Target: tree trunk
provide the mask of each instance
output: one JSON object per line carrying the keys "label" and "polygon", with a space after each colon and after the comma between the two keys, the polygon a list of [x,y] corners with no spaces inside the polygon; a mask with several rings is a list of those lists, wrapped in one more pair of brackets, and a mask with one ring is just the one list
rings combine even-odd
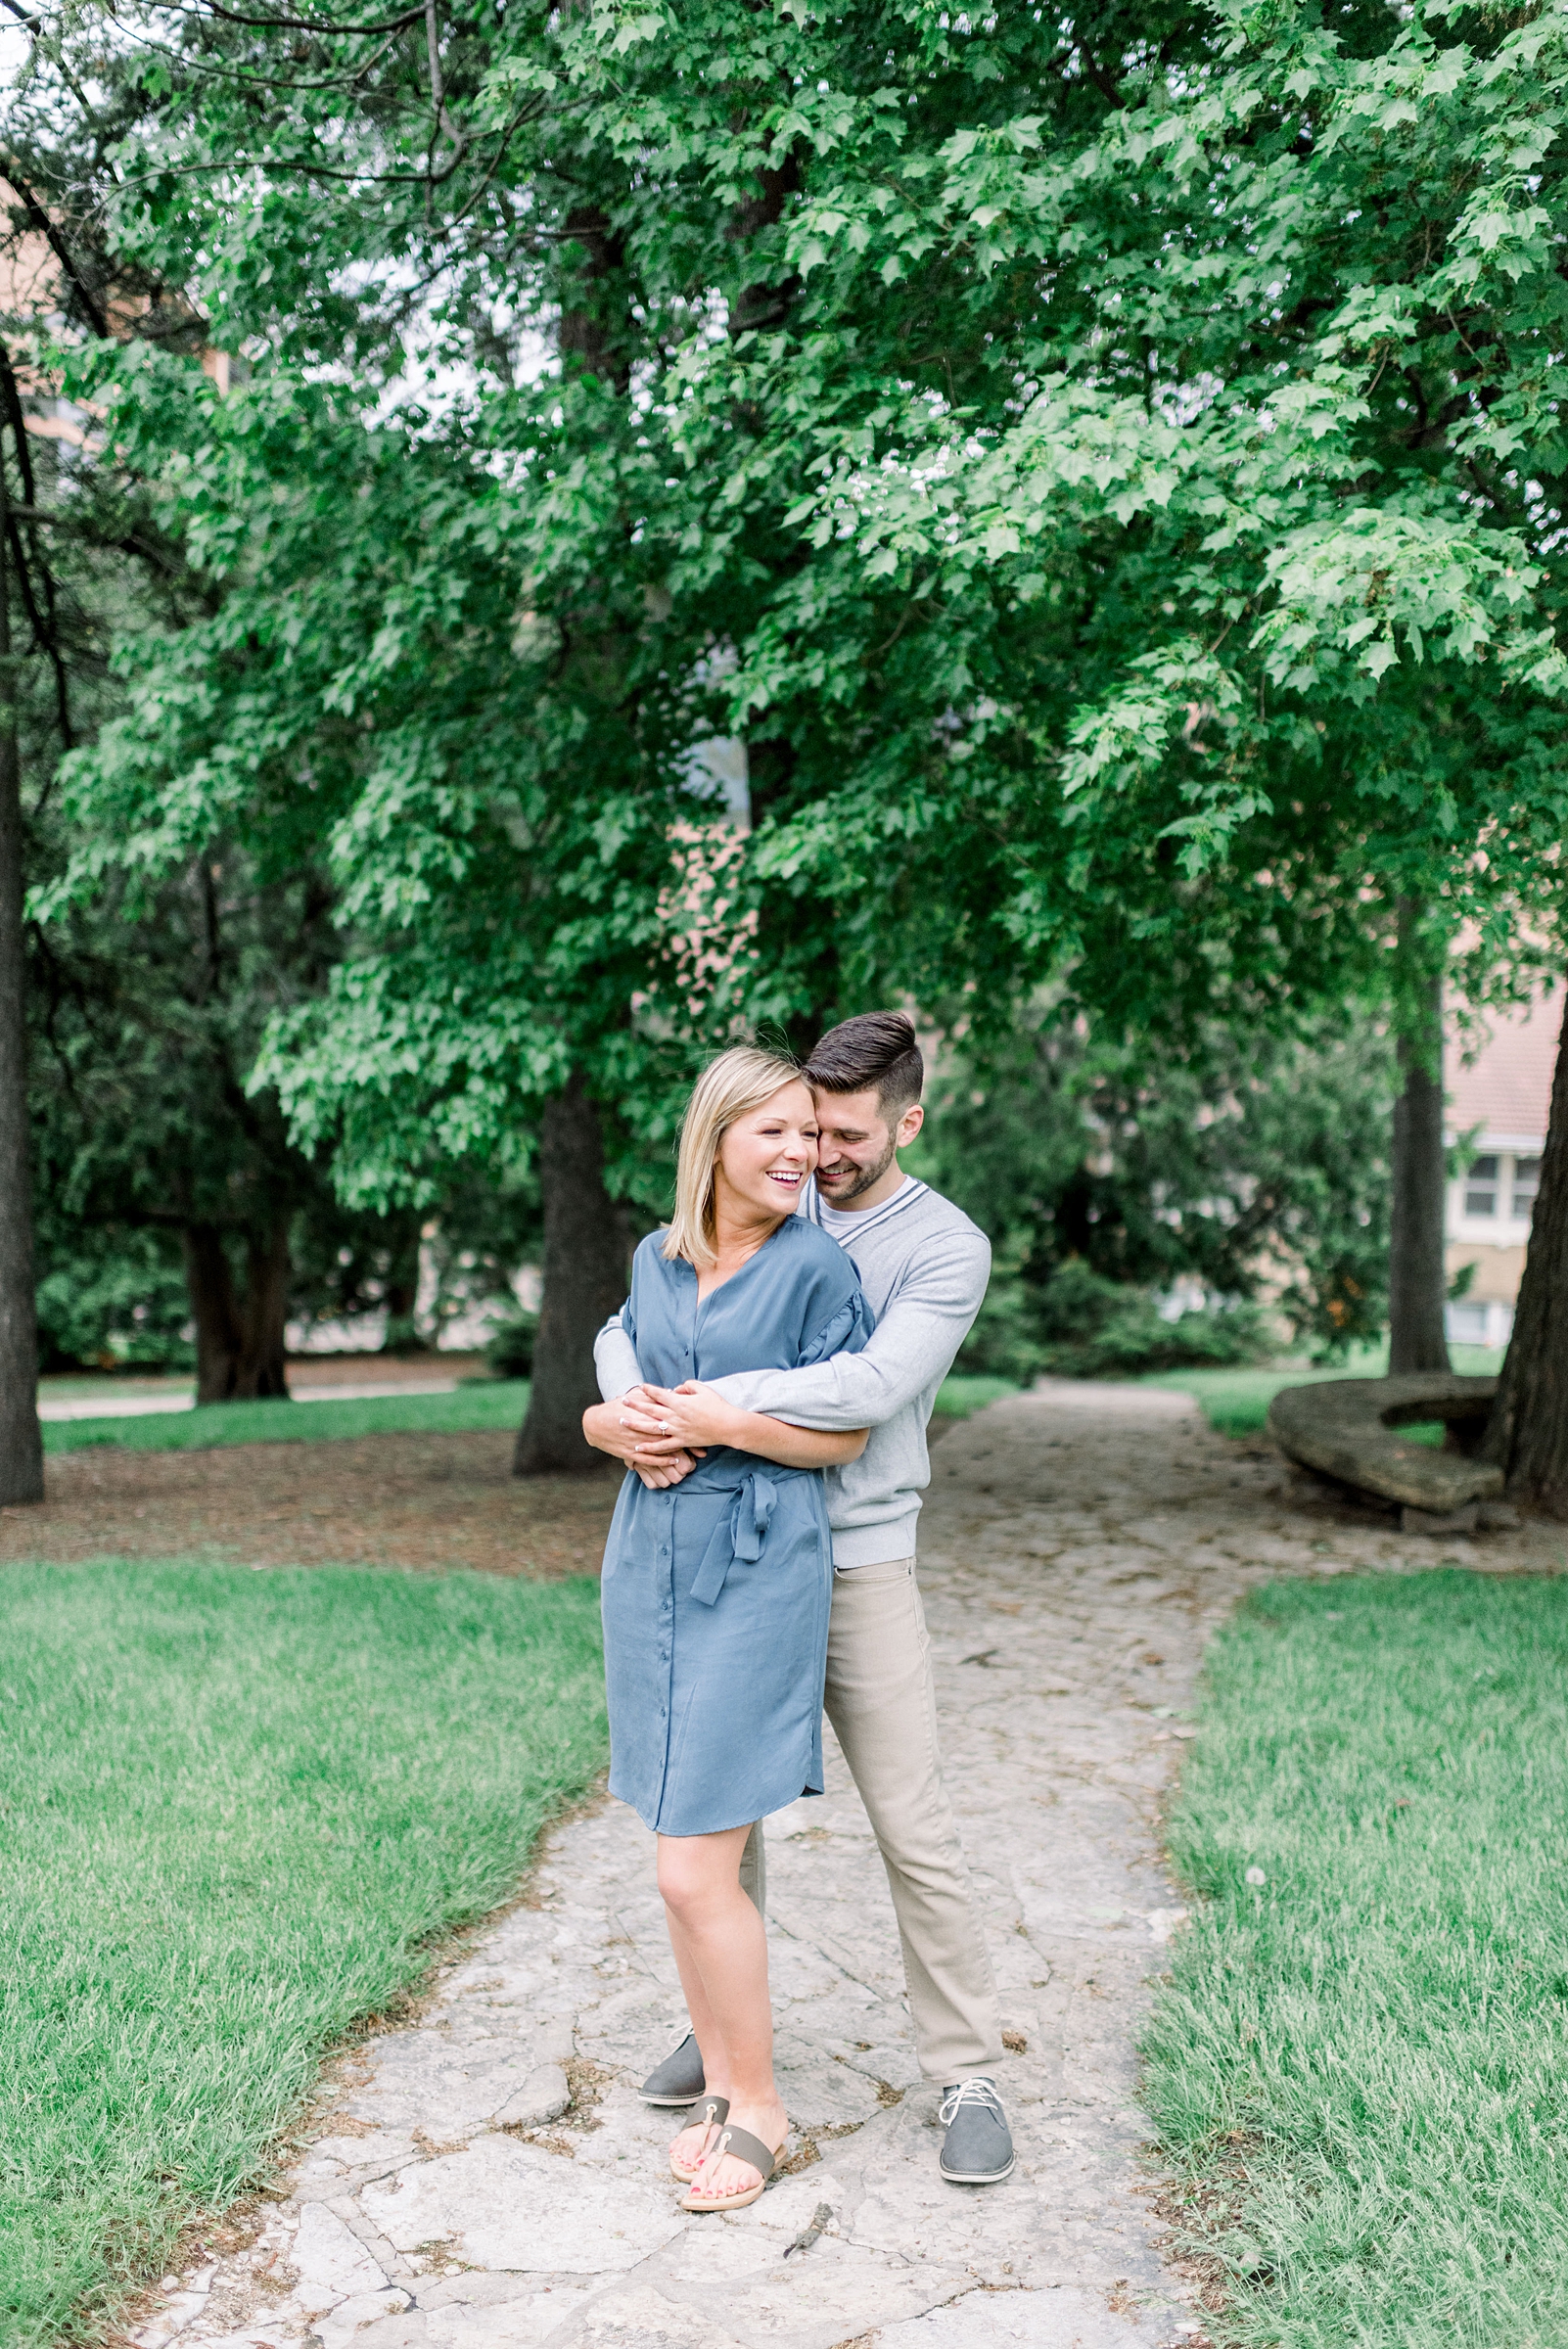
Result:
{"label": "tree trunk", "polygon": [[[758,906],[755,945],[758,968],[768,972],[779,991],[773,1003],[765,1006],[759,1024],[763,1042],[781,1041],[798,1059],[805,1060],[824,1033],[844,1015],[840,1009],[842,979],[839,949],[840,927],[834,907],[813,889],[797,898],[769,886]],[[797,765],[795,747],[785,738],[765,738],[747,746],[753,825],[759,825],[771,815],[786,813]]]}
{"label": "tree trunk", "polygon": [[424,1218],[423,1211],[410,1211],[397,1220],[384,1290],[387,1320],[382,1352],[392,1354],[425,1353],[431,1350],[418,1329],[416,1317],[420,1271],[420,1256]]}
{"label": "tree trunk", "polygon": [[1568,1014],[1566,1010],[1554,1074],[1548,1126],[1524,1272],[1517,1302],[1513,1330],[1482,1453],[1505,1469],[1509,1498],[1558,1517],[1568,1517]]}
{"label": "tree trunk", "polygon": [[[793,897],[773,885],[763,892],[757,910],[756,960],[781,987],[775,1003],[765,1008],[759,1025],[763,1042],[781,1040],[787,1050],[804,1061],[821,1036],[842,1015],[842,976],[836,909],[814,889]],[[763,736],[747,742],[752,826],[787,812],[798,764],[796,746],[787,738]],[[731,216],[727,234],[744,250],[757,235],[778,225],[791,198],[801,192],[800,163],[791,149],[776,167],[760,169],[757,195],[743,197]],[[758,281],[742,287],[731,303],[729,332],[732,339],[753,331],[771,332],[785,323],[802,286],[795,275],[772,285]],[[761,413],[747,406],[739,412],[749,429],[761,430]]]}
{"label": "tree trunk", "polygon": [[627,1285],[628,1232],[623,1209],[610,1198],[604,1185],[602,1136],[597,1109],[575,1074],[564,1091],[547,1104],[541,1135],[539,1169],[543,1215],[543,1290],[529,1409],[514,1451],[513,1473],[519,1476],[598,1469],[603,1459],[587,1446],[579,1426],[584,1408],[600,1400],[593,1362],[593,1341],[599,1327],[624,1301]]}
{"label": "tree trunk", "polygon": [[221,1229],[207,1221],[187,1225],[182,1233],[186,1279],[197,1335],[197,1405],[288,1398],[285,1342],[289,1270],[287,1221],[281,1215],[265,1235],[252,1235],[247,1242],[247,1289],[243,1300],[237,1298]]}
{"label": "tree trunk", "polygon": [[578,273],[578,300],[564,299],[558,329],[558,347],[566,366],[576,365],[606,388],[623,394],[629,380],[624,332],[624,301],[606,300],[605,286],[625,266],[623,247],[607,216],[593,204],[573,208],[564,221],[565,237],[581,248],[585,259]]}
{"label": "tree trunk", "polygon": [[[1421,1032],[1399,1037],[1398,1054],[1403,1086],[1394,1111],[1389,1295],[1390,1375],[1450,1369],[1445,1323],[1447,1285],[1444,1246],[1446,1175],[1442,1068],[1442,980],[1433,978],[1423,984]],[[1402,905],[1400,919],[1402,937],[1408,935],[1414,915]]]}
{"label": "tree trunk", "polygon": [[[545,1107],[540,1141],[539,1168],[543,1227],[543,1285],[530,1405],[513,1450],[513,1475],[596,1471],[605,1463],[583,1439],[580,1422],[584,1408],[600,1400],[591,1352],[598,1327],[626,1298],[628,1237],[624,1212],[605,1191],[600,1116],[576,1071]],[[575,285],[564,285],[558,339],[565,379],[579,371],[623,396],[629,385],[626,290],[616,284],[624,265],[621,242],[607,216],[591,203],[572,209],[564,223],[567,238],[582,252]],[[609,627],[600,651],[606,672],[624,675],[624,634]]]}
{"label": "tree trunk", "polygon": [[0,1505],[34,1503],[44,1498],[41,1440],[36,1405],[37,1356],[26,1053],[23,848],[20,764],[11,658],[4,484],[0,481]]}
{"label": "tree trunk", "polygon": [[[801,191],[801,175],[795,153],[790,151],[778,168],[761,170],[759,195],[743,199],[732,216],[729,234],[741,244],[781,219],[788,199]],[[732,340],[748,332],[769,331],[783,324],[799,292],[801,281],[794,274],[775,285],[757,283],[743,289],[732,305],[728,332]]]}
{"label": "tree trunk", "polygon": [[197,1405],[224,1403],[233,1397],[241,1340],[238,1310],[221,1231],[210,1223],[186,1224],[181,1233],[187,1290],[196,1331],[197,1355]]}
{"label": "tree trunk", "polygon": [[242,1314],[242,1340],[236,1391],[237,1399],[289,1399],[286,1364],[286,1332],[290,1269],[288,1219],[280,1213],[267,1233],[248,1236],[248,1280]]}

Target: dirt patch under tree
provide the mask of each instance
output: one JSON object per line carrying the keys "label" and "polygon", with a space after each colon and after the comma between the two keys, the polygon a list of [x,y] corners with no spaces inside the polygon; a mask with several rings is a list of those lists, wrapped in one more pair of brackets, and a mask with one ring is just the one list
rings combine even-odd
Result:
{"label": "dirt patch under tree", "polygon": [[457,1434],[385,1434],[345,1441],[244,1446],[202,1451],[141,1452],[107,1446],[61,1454],[46,1461],[46,1500],[39,1506],[0,1509],[0,1563],[28,1559],[65,1562],[111,1554],[152,1557],[198,1551],[261,1565],[357,1563],[438,1570],[462,1568],[549,1579],[597,1570],[620,1480],[613,1465],[586,1475],[513,1479],[510,1431]]}

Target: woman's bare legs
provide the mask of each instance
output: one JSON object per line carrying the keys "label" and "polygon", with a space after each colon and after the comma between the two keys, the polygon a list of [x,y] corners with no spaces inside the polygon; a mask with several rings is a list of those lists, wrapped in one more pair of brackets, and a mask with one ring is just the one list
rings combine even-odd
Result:
{"label": "woman's bare legs", "polygon": [[[673,1910],[667,1905],[667,1926],[682,1986],[692,2031],[703,2053],[705,2096],[730,2096],[724,2069],[727,2058],[707,1996],[696,1955],[690,1939]],[[685,2125],[669,2146],[671,2161],[688,2172],[695,2169],[713,2132],[707,2124],[697,2121]]]}
{"label": "woman's bare legs", "polygon": [[[743,1826],[711,1835],[659,1838],[658,1874],[671,1942],[710,2093],[729,2098],[729,2124],[749,2131],[770,2146],[781,2143],[788,2122],[774,2083],[765,1927],[757,1909],[739,1885],[739,1865],[751,1827]],[[756,2184],[755,2168],[728,2155],[704,2167],[697,2190],[720,2199]],[[685,2168],[698,2164],[708,2134],[700,2124],[680,2133],[671,2146],[671,2156]]]}

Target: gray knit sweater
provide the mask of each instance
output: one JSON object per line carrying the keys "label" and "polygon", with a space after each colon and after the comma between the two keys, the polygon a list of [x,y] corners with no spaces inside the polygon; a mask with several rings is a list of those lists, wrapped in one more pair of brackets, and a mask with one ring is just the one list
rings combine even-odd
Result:
{"label": "gray knit sweater", "polygon": [[[800,1212],[830,1227],[850,1255],[879,1324],[863,1352],[799,1370],[745,1372],[715,1381],[715,1391],[736,1405],[815,1429],[872,1429],[860,1459],[825,1473],[835,1564],[841,1570],[912,1556],[921,1496],[931,1477],[925,1434],[938,1390],[982,1303],[989,1277],[990,1246],[984,1234],[952,1204],[912,1178],[879,1207],[824,1217],[813,1185],[807,1187]],[[610,1401],[641,1381],[635,1355],[617,1315],[600,1331],[594,1354],[601,1392]]]}

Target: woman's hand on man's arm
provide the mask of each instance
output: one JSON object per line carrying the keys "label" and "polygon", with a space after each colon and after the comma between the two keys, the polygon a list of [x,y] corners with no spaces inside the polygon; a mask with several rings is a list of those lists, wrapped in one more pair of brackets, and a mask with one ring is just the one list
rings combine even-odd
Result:
{"label": "woman's hand on man's arm", "polygon": [[649,1418],[643,1400],[646,1391],[639,1388],[612,1401],[587,1407],[581,1422],[586,1443],[634,1469],[647,1489],[661,1490],[676,1485],[691,1473],[696,1461],[683,1447],[661,1447],[660,1457],[638,1456],[639,1431],[658,1423]]}
{"label": "woman's hand on man's arm", "polygon": [[723,1446],[757,1454],[784,1465],[817,1468],[841,1464],[858,1457],[867,1440],[868,1430],[821,1431],[807,1429],[728,1404],[710,1385],[688,1380],[672,1391],[648,1385],[625,1399],[627,1430],[635,1435],[634,1449],[626,1455],[634,1465],[662,1463],[674,1453],[699,1455],[710,1447]]}

